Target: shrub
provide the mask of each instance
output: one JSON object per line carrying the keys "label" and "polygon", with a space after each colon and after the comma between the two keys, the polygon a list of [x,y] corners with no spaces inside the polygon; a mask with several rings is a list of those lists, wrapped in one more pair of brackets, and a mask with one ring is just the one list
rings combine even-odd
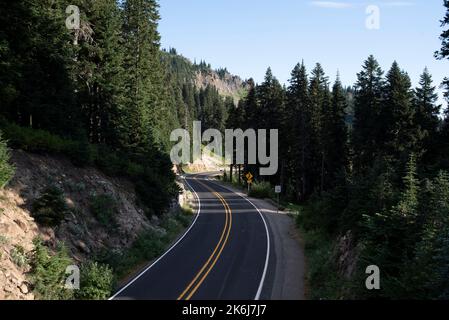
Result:
{"label": "shrub", "polygon": [[28,265],[29,261],[26,253],[23,247],[21,246],[16,246],[11,250],[10,254],[12,262],[14,262],[18,267],[22,268]]}
{"label": "shrub", "polygon": [[76,298],[84,300],[100,300],[107,299],[110,295],[112,291],[113,279],[113,275],[112,270],[109,266],[100,264],[96,262],[89,262],[81,266],[80,283],[80,290],[76,292]]}
{"label": "shrub", "polygon": [[31,267],[30,278],[34,288],[34,292],[37,298],[45,300],[67,300],[73,298],[73,291],[65,288],[66,268],[73,263],[68,254],[66,247],[62,245],[59,245],[55,253],[51,253],[48,248],[44,246],[41,240],[37,239],[33,242],[35,246],[31,260]]}
{"label": "shrub", "polygon": [[42,194],[39,198],[35,200],[32,206],[32,212],[34,217],[37,222],[43,225],[48,226],[55,226],[59,225],[69,211],[64,196],[63,191],[58,188],[59,187],[51,186],[45,189]]}
{"label": "shrub", "polygon": [[15,171],[13,166],[9,163],[10,157],[9,151],[6,143],[2,138],[1,131],[0,134],[0,188],[3,188],[10,180],[13,176]]}
{"label": "shrub", "polygon": [[270,183],[265,181],[262,181],[257,183],[253,183],[253,184],[250,189],[249,196],[257,198],[274,198],[273,189]]}
{"label": "shrub", "polygon": [[111,196],[103,194],[104,195],[96,195],[91,197],[90,202],[90,209],[92,213],[102,225],[110,227],[114,227],[116,223],[115,218],[118,211],[116,202]]}

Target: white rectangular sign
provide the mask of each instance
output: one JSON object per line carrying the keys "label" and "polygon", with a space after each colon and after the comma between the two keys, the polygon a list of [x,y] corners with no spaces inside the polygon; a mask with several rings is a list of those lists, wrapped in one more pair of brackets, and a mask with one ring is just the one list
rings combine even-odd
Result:
{"label": "white rectangular sign", "polygon": [[281,186],[279,185],[277,186],[275,186],[275,193],[281,193]]}

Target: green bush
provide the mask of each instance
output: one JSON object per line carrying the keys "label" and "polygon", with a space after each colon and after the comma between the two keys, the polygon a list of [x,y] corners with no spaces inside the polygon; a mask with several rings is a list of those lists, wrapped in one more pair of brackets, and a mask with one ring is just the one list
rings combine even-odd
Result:
{"label": "green bush", "polygon": [[90,209],[92,213],[102,225],[109,227],[114,227],[116,224],[115,218],[118,212],[116,201],[112,197],[108,195],[102,194],[104,195],[96,195],[91,197],[90,202]]}
{"label": "green bush", "polygon": [[65,200],[63,191],[58,188],[59,187],[51,186],[45,189],[40,197],[33,202],[32,207],[32,212],[33,216],[37,222],[45,226],[56,226],[60,224],[66,215],[69,211]]}
{"label": "green bush", "polygon": [[43,245],[42,241],[37,238],[34,242],[35,246],[31,260],[31,268],[30,277],[36,297],[39,299],[48,300],[68,300],[73,298],[73,290],[69,290],[65,288],[66,272],[66,268],[73,263],[65,246],[59,245],[55,253],[51,253],[49,249]]}
{"label": "green bush", "polygon": [[259,182],[253,183],[250,189],[249,196],[257,198],[274,198],[274,192],[272,187],[270,183],[265,181],[263,181]]}
{"label": "green bush", "polygon": [[12,262],[14,262],[18,267],[22,268],[28,265],[29,261],[28,257],[23,247],[21,246],[16,246],[11,250],[10,254]]}
{"label": "green bush", "polygon": [[2,139],[2,135],[0,131],[0,188],[3,188],[10,180],[13,176],[15,171],[14,167],[9,163],[10,157],[9,150],[8,150],[6,142]]}
{"label": "green bush", "polygon": [[109,266],[100,264],[96,262],[89,262],[82,265],[80,275],[80,289],[76,293],[76,298],[83,300],[102,300],[107,299],[110,295],[112,291],[113,281],[113,275],[112,270]]}

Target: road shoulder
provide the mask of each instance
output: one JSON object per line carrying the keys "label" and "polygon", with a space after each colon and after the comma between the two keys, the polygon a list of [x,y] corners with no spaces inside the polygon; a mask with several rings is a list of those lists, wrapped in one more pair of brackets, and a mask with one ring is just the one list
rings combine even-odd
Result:
{"label": "road shoulder", "polygon": [[293,218],[284,212],[277,213],[276,207],[264,200],[249,197],[237,189],[233,187],[216,180],[212,180],[217,184],[229,189],[236,193],[249,199],[263,214],[269,227],[272,238],[272,244],[276,260],[274,264],[274,274],[270,275],[271,280],[266,284],[271,285],[271,294],[265,298],[272,300],[305,300],[305,259],[303,246]]}

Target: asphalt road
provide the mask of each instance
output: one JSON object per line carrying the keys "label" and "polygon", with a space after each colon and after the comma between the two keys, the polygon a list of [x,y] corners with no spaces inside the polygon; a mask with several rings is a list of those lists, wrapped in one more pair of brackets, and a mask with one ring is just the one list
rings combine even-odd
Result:
{"label": "asphalt road", "polygon": [[186,182],[195,192],[198,202],[197,215],[191,226],[181,238],[160,258],[150,265],[115,294],[111,299],[168,300],[244,300],[263,299],[270,296],[269,272],[273,262],[273,254],[270,250],[270,231],[262,214],[249,201],[232,191],[209,180],[204,176],[197,175],[187,177]]}

